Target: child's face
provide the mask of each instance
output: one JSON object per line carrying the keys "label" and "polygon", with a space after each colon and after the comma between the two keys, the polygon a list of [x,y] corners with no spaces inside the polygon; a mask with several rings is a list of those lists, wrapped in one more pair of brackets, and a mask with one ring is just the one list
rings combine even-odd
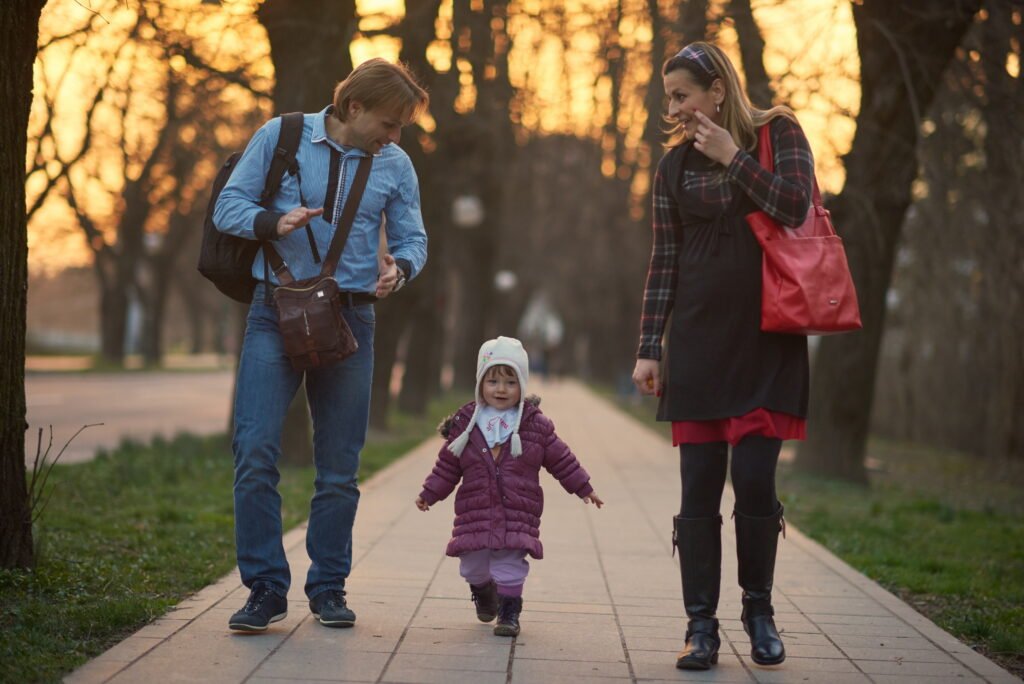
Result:
{"label": "child's face", "polygon": [[484,402],[488,405],[498,410],[506,410],[519,404],[521,393],[521,389],[515,372],[507,366],[495,366],[488,370],[481,383],[481,392]]}

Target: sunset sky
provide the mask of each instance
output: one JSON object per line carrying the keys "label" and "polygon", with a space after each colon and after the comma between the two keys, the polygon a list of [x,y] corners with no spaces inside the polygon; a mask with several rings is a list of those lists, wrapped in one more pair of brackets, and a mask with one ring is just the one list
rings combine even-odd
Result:
{"label": "sunset sky", "polygon": [[[84,114],[104,77],[122,85],[116,97],[104,97],[95,119],[93,144],[97,151],[79,162],[71,175],[80,205],[108,232],[118,212],[126,152],[151,147],[163,112],[160,95],[168,68],[178,71],[187,68],[183,56],[164,61],[147,41],[146,32],[117,54],[119,68],[106,75],[112,52],[123,43],[137,17],[130,3],[60,0],[47,3],[40,25],[41,54],[36,64],[36,90],[29,130],[29,171],[38,161],[42,169],[29,176],[26,195],[30,206],[60,164],[53,160],[55,152],[65,161],[76,156],[84,135]],[[859,97],[859,64],[849,3],[844,0],[754,0],[754,14],[766,41],[765,62],[781,100],[795,108],[813,146],[822,188],[838,192],[844,179],[837,157],[849,149]],[[532,135],[559,133],[598,137],[611,112],[594,18],[606,16],[615,0],[564,0],[568,39],[549,30],[536,18],[556,0],[520,0],[508,28],[514,40],[509,60],[511,81],[521,92],[524,128]],[[259,90],[270,91],[273,73],[265,34],[253,15],[257,0],[227,0],[221,5],[203,4],[196,0],[163,1],[171,18],[162,23],[187,36],[223,70],[241,69]],[[76,220],[61,191],[54,190],[29,224],[29,265],[34,272],[89,264],[92,257]],[[650,75],[648,52],[651,34],[646,19],[646,0],[625,0],[621,40],[631,59],[624,87],[628,97],[618,123],[629,144],[638,142],[642,128],[642,94]],[[358,0],[362,30],[380,29],[403,15],[402,0]],[[355,64],[375,55],[395,60],[400,45],[390,37],[358,38],[350,47]],[[241,90],[224,93],[226,107],[258,113],[270,105]],[[450,69],[450,51],[441,39],[430,48],[429,57],[438,70]],[[726,22],[718,40],[739,65],[735,34]],[[246,140],[228,124],[216,138],[224,144],[241,147]],[[53,99],[54,131],[38,144],[46,117],[46,98]],[[452,16],[450,0],[444,4],[438,26],[442,39]],[[117,112],[124,106],[130,113],[122,130]],[[468,88],[459,106],[472,106],[472,92]],[[74,37],[50,43],[52,38],[78,32]]]}

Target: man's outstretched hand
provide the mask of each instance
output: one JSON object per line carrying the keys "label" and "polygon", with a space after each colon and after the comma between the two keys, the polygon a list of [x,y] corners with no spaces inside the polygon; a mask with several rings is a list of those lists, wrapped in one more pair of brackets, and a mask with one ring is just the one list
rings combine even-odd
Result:
{"label": "man's outstretched hand", "polygon": [[308,224],[312,217],[323,215],[323,208],[311,209],[303,207],[298,207],[283,215],[279,220],[277,226],[277,235],[282,238],[289,233]]}

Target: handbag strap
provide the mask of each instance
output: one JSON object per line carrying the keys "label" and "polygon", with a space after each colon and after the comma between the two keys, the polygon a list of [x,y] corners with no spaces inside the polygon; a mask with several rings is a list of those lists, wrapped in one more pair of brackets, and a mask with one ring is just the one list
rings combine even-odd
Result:
{"label": "handbag strap", "polygon": [[[769,172],[774,172],[774,163],[773,152],[770,129],[770,121],[761,126],[759,133],[758,155],[760,165]],[[816,177],[812,177],[813,187],[812,201],[814,206],[821,207],[823,204]]]}
{"label": "handbag strap", "polygon": [[[372,164],[372,156],[361,157],[350,192],[330,244],[326,257],[321,266],[320,276],[333,275],[336,269],[353,223],[357,209],[365,189]],[[281,285],[290,285],[296,281],[287,266],[274,247],[269,242],[264,245],[265,253],[268,258],[273,271]]]}

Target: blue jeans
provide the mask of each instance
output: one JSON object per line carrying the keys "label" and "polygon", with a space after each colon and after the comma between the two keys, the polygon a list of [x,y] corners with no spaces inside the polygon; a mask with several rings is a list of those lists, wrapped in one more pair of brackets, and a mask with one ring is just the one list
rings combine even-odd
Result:
{"label": "blue jeans", "polygon": [[[233,447],[235,468],[234,495],[237,560],[244,586],[251,588],[256,581],[268,582],[280,595],[286,595],[290,586],[290,572],[282,542],[281,498],[277,489],[280,476],[277,468],[284,417],[304,374],[293,370],[284,352],[275,308],[265,300],[265,287],[257,286],[248,316],[236,386]],[[372,304],[343,309],[343,314],[358,342],[359,350],[339,365],[305,372],[305,386],[314,429],[315,486],[305,540],[311,563],[304,589],[309,599],[330,589],[342,589],[351,568],[352,529],[359,497],[357,473],[368,424],[372,372],[375,314]]]}

